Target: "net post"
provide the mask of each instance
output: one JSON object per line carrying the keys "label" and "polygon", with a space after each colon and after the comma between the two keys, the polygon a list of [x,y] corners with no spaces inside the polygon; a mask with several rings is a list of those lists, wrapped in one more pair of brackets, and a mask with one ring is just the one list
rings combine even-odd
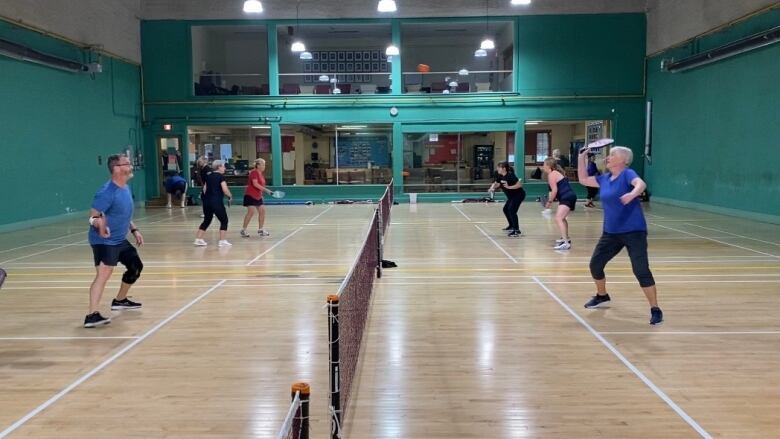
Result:
{"label": "net post", "polygon": [[331,411],[330,421],[331,427],[331,439],[336,439],[340,438],[341,434],[340,428],[341,424],[340,389],[340,379],[339,368],[340,364],[339,343],[339,326],[338,322],[339,306],[339,295],[327,295],[329,343],[329,358],[330,407]]}
{"label": "net post", "polygon": [[291,396],[294,401],[297,392],[299,394],[300,404],[293,419],[292,430],[292,437],[298,439],[309,439],[309,414],[310,388],[309,384],[304,382],[293,383],[291,387]]}

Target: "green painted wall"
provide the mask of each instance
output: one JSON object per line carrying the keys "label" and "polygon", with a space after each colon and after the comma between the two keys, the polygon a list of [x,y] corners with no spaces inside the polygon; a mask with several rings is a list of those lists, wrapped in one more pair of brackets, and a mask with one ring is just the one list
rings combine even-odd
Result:
{"label": "green painted wall", "polygon": [[605,15],[575,15],[523,16],[517,17],[517,24],[519,52],[518,93],[528,96],[592,96],[624,94],[642,95],[643,91],[644,52],[637,50],[645,47],[646,23],[645,14],[609,14]]}
{"label": "green painted wall", "polygon": [[660,72],[660,62],[664,57],[680,59],[778,25],[780,21],[780,10],[775,10],[730,27],[726,30],[663,53],[648,60],[648,96],[653,102],[653,135],[652,165],[646,165],[646,175],[650,190],[656,196],[673,200],[768,215],[780,215],[780,172],[776,161],[780,144],[780,43],[681,73]]}
{"label": "green painted wall", "polygon": [[[0,56],[0,130],[3,134],[0,146],[5,162],[0,173],[0,206],[0,226],[88,210],[95,191],[109,177],[104,157],[124,150],[131,144],[133,149],[141,145],[140,67],[103,56],[103,72],[91,78],[88,74],[70,73]],[[81,62],[86,60],[84,52],[70,44],[0,21],[0,38],[10,40],[45,53]],[[132,188],[137,201],[145,200],[144,170],[139,170]],[[103,163],[98,165],[98,156],[102,156]]]}

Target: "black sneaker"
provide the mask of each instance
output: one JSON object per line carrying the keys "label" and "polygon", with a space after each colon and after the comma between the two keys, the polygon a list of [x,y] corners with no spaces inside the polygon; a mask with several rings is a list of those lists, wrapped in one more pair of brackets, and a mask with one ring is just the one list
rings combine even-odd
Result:
{"label": "black sneaker", "polygon": [[112,319],[104,317],[98,312],[93,312],[95,313],[90,314],[85,317],[84,326],[86,328],[93,328],[95,327],[109,324]]}
{"label": "black sneaker", "polygon": [[512,230],[507,236],[511,238],[518,238],[521,236],[521,232],[518,230]]}
{"label": "black sneaker", "polygon": [[663,321],[663,314],[662,310],[658,307],[652,307],[651,310],[651,315],[650,324],[653,325],[657,325],[662,323]]}
{"label": "black sneaker", "polygon": [[610,302],[610,297],[608,294],[602,295],[597,294],[590,299],[584,306],[587,308],[596,308],[606,303]]}
{"label": "black sneaker", "polygon": [[141,308],[142,304],[132,301],[126,298],[122,300],[113,299],[111,306],[112,311],[113,310],[136,309]]}
{"label": "black sneaker", "polygon": [[511,231],[514,229],[510,226],[508,226],[502,229],[504,231]]}

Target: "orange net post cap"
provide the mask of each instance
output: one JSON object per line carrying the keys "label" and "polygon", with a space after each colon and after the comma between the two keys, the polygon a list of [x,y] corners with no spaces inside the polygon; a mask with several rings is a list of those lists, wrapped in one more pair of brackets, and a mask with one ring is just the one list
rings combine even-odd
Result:
{"label": "orange net post cap", "polygon": [[295,392],[300,392],[301,395],[309,395],[310,393],[310,386],[308,383],[302,382],[296,382],[298,383],[294,383],[291,387],[291,391],[294,395]]}
{"label": "orange net post cap", "polygon": [[431,72],[430,71],[430,66],[426,64],[418,64],[416,68],[418,72],[425,73]]}
{"label": "orange net post cap", "polygon": [[339,296],[335,294],[333,294],[327,296],[327,303],[338,303],[339,301]]}

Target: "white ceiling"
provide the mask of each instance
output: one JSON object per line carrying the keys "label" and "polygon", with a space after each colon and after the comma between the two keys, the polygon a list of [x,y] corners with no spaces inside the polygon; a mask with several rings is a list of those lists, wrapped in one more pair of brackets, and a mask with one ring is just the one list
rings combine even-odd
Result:
{"label": "white ceiling", "polygon": [[[163,19],[244,19],[248,18],[269,19],[294,19],[296,15],[296,5],[300,5],[300,19],[311,19],[381,18],[446,17],[483,17],[486,13],[486,2],[478,0],[396,0],[398,11],[392,14],[381,14],[376,11],[377,0],[305,0],[298,2],[291,0],[262,0],[265,13],[248,15],[243,12],[243,0],[143,0],[141,18],[150,20]],[[512,6],[509,0],[489,0],[489,16],[510,15],[541,14],[588,14],[638,12],[645,12],[646,0],[534,0],[530,6]]]}

